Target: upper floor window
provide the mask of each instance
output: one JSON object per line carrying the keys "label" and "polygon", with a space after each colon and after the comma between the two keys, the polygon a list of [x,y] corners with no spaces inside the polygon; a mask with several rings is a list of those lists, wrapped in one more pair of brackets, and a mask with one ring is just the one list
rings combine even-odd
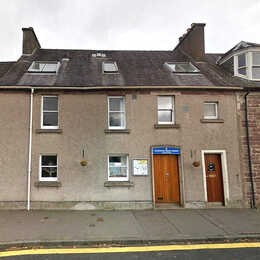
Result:
{"label": "upper floor window", "polygon": [[249,80],[260,80],[260,52],[254,51],[249,51],[239,54],[234,57],[234,75],[237,76],[248,79]]}
{"label": "upper floor window", "polygon": [[125,104],[125,97],[119,96],[111,96],[113,97],[108,97],[108,119],[109,129],[123,129],[126,127],[126,123]]}
{"label": "upper floor window", "polygon": [[218,102],[204,102],[204,119],[218,119]]}
{"label": "upper floor window", "polygon": [[104,61],[103,64],[103,72],[106,73],[118,73],[118,68],[116,62],[112,61]]}
{"label": "upper floor window", "polygon": [[58,70],[60,63],[55,61],[47,61],[49,62],[43,61],[45,62],[39,61],[34,61],[31,65],[28,70],[28,72],[37,73],[56,73]]}
{"label": "upper floor window", "polygon": [[42,99],[42,109],[41,126],[42,128],[51,129],[57,129],[58,127],[58,97],[56,96],[43,96]]}
{"label": "upper floor window", "polygon": [[167,62],[165,63],[172,72],[181,73],[198,73],[199,71],[192,63],[188,62]]}
{"label": "upper floor window", "polygon": [[174,124],[174,97],[172,96],[158,96],[158,123],[161,124]]}

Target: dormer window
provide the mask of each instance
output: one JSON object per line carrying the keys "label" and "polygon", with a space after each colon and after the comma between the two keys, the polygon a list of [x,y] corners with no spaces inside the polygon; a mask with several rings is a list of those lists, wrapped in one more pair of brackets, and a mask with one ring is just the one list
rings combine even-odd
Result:
{"label": "dormer window", "polygon": [[260,79],[260,52],[252,51],[248,51],[234,56],[234,75],[240,77],[245,78],[249,80],[255,80],[259,81]]}
{"label": "dormer window", "polygon": [[192,63],[188,62],[165,62],[166,66],[174,73],[198,73],[199,71]]}
{"label": "dormer window", "polygon": [[46,62],[45,60],[44,62],[38,61],[34,61],[31,65],[29,69],[28,68],[28,72],[33,73],[57,73],[60,63],[56,61],[50,61]]}
{"label": "dormer window", "polygon": [[106,73],[118,73],[118,68],[116,62],[112,61],[104,61],[103,64],[103,72]]}

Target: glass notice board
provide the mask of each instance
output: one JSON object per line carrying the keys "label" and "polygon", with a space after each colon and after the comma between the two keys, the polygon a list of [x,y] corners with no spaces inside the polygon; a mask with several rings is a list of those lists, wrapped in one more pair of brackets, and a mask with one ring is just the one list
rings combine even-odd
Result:
{"label": "glass notice board", "polygon": [[133,159],[133,175],[136,176],[147,176],[148,174],[148,159]]}

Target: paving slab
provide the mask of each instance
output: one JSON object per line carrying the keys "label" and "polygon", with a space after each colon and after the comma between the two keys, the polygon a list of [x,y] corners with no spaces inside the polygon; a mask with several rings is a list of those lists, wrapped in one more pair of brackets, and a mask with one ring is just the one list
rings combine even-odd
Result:
{"label": "paving slab", "polygon": [[200,213],[209,218],[217,225],[222,228],[229,234],[234,234],[232,235],[239,234],[243,235],[250,234],[260,234],[260,214],[259,210],[249,209],[213,209],[209,210],[200,210]]}
{"label": "paving slab", "polygon": [[213,223],[209,221],[204,217],[200,213],[198,210],[164,210],[166,211],[162,211],[162,213],[168,220],[171,223],[181,232],[181,234],[188,236],[199,237],[218,236],[222,236],[226,235],[226,232]]}
{"label": "paving slab", "polygon": [[162,211],[156,211],[149,210],[145,211],[136,211],[133,213],[139,225],[142,229],[143,237],[144,240],[161,240],[168,239],[166,240],[173,239],[174,237],[178,237],[179,232],[165,217],[161,212]]}

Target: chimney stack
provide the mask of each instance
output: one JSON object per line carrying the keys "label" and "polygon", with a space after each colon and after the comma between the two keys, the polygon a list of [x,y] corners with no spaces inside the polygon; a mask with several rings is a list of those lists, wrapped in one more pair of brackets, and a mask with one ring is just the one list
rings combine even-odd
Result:
{"label": "chimney stack", "polygon": [[34,31],[32,27],[28,27],[30,28],[22,28],[23,34],[23,55],[30,55],[35,51],[33,50],[37,49],[41,48],[40,44]]}
{"label": "chimney stack", "polygon": [[205,52],[204,31],[205,23],[193,23],[189,29],[188,27],[186,34],[179,38],[179,42],[177,45],[174,50],[180,49],[192,57],[197,61],[200,61],[204,59]]}

